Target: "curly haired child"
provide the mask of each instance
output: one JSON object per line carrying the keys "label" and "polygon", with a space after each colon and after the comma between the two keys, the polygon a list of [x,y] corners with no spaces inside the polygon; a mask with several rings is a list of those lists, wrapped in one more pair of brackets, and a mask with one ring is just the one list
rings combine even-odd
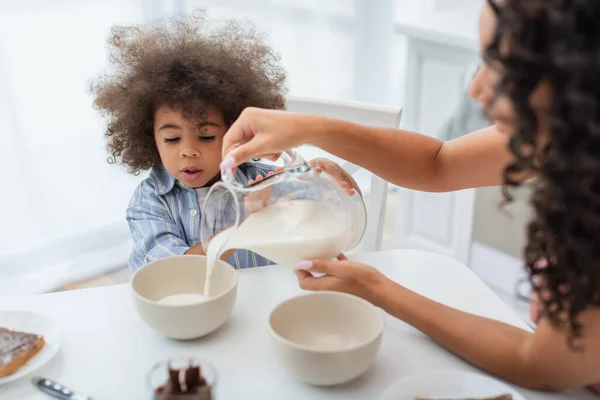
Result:
{"label": "curly haired child", "polygon": [[[143,26],[118,26],[113,28],[109,42],[110,68],[91,85],[96,107],[107,119],[106,135],[110,154],[109,162],[124,164],[134,175],[150,169],[149,175],[136,189],[127,210],[127,218],[134,244],[129,263],[131,270],[135,271],[151,261],[168,256],[186,254],[204,254],[199,235],[201,206],[210,186],[220,179],[222,139],[228,128],[247,106],[275,109],[285,109],[285,72],[278,64],[279,60],[251,25],[233,21],[209,21],[201,9],[192,16],[174,18],[166,22]],[[249,251],[237,250],[227,259],[236,269],[270,264],[269,260]],[[248,184],[252,179],[270,174],[273,167],[250,161],[237,168],[236,179]],[[353,181],[345,184],[356,185]]]}

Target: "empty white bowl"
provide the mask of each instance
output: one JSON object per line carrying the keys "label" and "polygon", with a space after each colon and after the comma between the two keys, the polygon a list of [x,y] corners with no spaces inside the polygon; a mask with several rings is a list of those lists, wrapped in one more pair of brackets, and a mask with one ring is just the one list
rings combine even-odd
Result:
{"label": "empty white bowl", "polygon": [[[198,255],[183,255],[169,257],[154,261],[140,269],[132,276],[131,285],[133,301],[138,312],[143,321],[152,329],[170,338],[184,340],[197,338],[214,331],[226,322],[232,311],[235,302],[237,291],[237,274],[234,268],[225,262],[220,260],[216,262],[211,278],[210,298],[204,300],[190,301],[190,297],[203,294],[206,275],[207,257]],[[160,300],[172,295],[192,295],[183,301],[170,304],[160,304]]]}
{"label": "empty white bowl", "polygon": [[383,329],[383,318],[379,311],[368,302],[355,296],[336,292],[316,292],[302,295],[286,300],[275,307],[269,317],[269,329],[276,354],[287,371],[297,379],[316,386],[330,386],[347,382],[363,374],[372,364],[380,346]]}

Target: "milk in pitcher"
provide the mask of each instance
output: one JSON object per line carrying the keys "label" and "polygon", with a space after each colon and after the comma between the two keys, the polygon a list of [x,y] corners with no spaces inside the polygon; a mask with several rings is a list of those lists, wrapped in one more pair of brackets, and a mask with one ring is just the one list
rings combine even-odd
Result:
{"label": "milk in pitcher", "polygon": [[342,209],[330,203],[307,200],[292,200],[272,204],[250,215],[238,228],[232,227],[217,234],[209,243],[207,254],[207,273],[204,291],[204,296],[208,297],[210,293],[210,280],[215,262],[227,249],[246,249],[259,254],[281,265],[292,266],[302,260],[314,258],[332,258],[337,256],[344,248],[349,238],[350,232]]}

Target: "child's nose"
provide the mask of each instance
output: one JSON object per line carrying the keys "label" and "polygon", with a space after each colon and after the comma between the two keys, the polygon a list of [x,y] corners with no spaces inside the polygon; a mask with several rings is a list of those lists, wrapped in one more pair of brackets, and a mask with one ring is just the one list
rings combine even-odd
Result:
{"label": "child's nose", "polygon": [[196,149],[192,147],[188,147],[181,150],[180,155],[182,157],[187,157],[189,158],[194,157],[198,157],[199,155],[199,151]]}

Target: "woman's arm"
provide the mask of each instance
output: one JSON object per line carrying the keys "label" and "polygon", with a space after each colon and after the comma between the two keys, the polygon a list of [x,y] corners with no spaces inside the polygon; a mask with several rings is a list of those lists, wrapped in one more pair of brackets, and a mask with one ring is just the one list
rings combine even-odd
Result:
{"label": "woman's arm", "polygon": [[497,130],[494,126],[477,131],[447,142],[423,135],[403,130],[377,128],[335,120],[323,120],[326,133],[310,136],[308,143],[354,163],[360,165],[384,179],[394,184],[412,189],[435,192],[451,191],[469,188],[501,185],[503,168],[513,159],[508,150],[508,137]]}
{"label": "woman's arm", "polygon": [[[465,360],[495,375],[522,386],[537,390],[558,391],[590,385],[600,380],[600,310],[592,309],[583,313],[580,320],[584,327],[584,336],[580,343],[584,351],[576,351],[569,347],[567,331],[555,329],[545,320],[541,321],[535,333],[527,332],[507,324],[459,311],[426,298],[390,280],[373,268],[341,258],[339,262],[317,260],[299,265],[298,278],[302,288],[310,290],[333,290],[355,294],[368,300],[393,316],[402,320],[413,326]],[[323,277],[313,277],[311,272],[325,273]]]}
{"label": "woman's arm", "polygon": [[417,294],[391,281],[387,281],[382,292],[379,306],[392,315],[410,324],[465,360],[496,375],[522,386],[537,390],[552,391],[560,391],[590,385],[600,381],[600,310],[590,310],[582,315],[581,320],[585,327],[585,336],[582,341],[584,351],[573,350],[568,345],[568,333],[566,329],[560,330],[553,328],[547,320],[542,319],[535,333],[530,333],[507,324],[473,315],[442,305]]}
{"label": "woman's arm", "polygon": [[232,167],[251,157],[266,157],[272,159],[284,150],[307,144],[319,147],[337,156],[364,167],[384,179],[399,186],[426,191],[449,191],[475,187],[498,185],[502,183],[502,170],[513,159],[507,147],[508,137],[492,126],[448,142],[402,130],[377,128],[323,117],[252,108],[247,108],[225,135],[223,144],[224,156],[222,167]]}

